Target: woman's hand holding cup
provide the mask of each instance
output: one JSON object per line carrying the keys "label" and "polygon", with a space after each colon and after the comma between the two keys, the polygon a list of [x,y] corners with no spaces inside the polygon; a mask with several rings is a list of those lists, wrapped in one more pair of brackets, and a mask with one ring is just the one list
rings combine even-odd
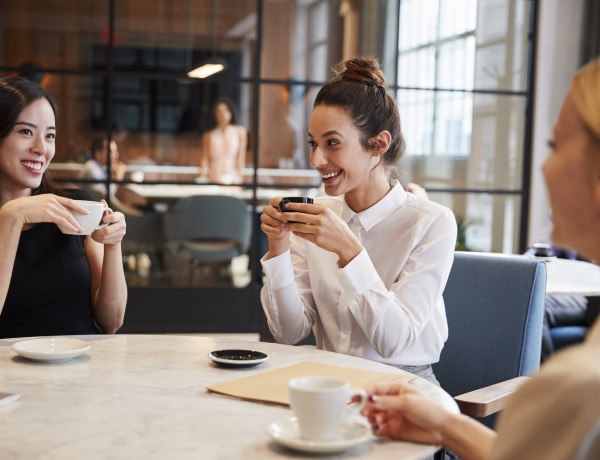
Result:
{"label": "woman's hand holding cup", "polygon": [[109,223],[103,223],[102,220],[105,212],[113,213],[104,201],[101,202],[85,200],[73,200],[73,203],[78,206],[80,210],[77,209],[71,210],[72,215],[77,221],[82,230],[83,231],[78,232],[59,226],[59,228],[63,233],[73,235],[88,235],[97,230],[106,227]]}

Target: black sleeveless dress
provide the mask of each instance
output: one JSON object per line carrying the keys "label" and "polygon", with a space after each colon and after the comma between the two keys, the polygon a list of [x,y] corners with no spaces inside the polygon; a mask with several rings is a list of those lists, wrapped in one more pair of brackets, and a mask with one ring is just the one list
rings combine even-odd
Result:
{"label": "black sleeveless dress", "polygon": [[[64,235],[54,223],[43,223],[21,233],[13,271],[7,296],[0,318],[0,338],[35,336],[93,334],[102,332],[95,323],[92,314],[92,302],[90,288],[90,271],[84,248],[85,236]],[[82,192],[72,198],[89,199],[89,194]]]}

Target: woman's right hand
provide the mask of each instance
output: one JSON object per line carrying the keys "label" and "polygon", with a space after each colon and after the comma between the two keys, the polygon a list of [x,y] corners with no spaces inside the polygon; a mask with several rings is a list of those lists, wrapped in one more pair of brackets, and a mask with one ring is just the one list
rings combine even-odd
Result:
{"label": "woman's right hand", "polygon": [[369,396],[369,401],[361,413],[369,420],[374,435],[396,439],[438,445],[442,443],[444,426],[453,415],[432,399],[406,383],[385,383],[375,385],[366,389]]}
{"label": "woman's right hand", "polygon": [[18,218],[22,223],[23,227],[33,224],[42,223],[54,223],[64,228],[77,232],[83,231],[71,211],[83,214],[88,214],[87,210],[70,198],[62,197],[52,194],[41,194],[32,196],[23,197],[12,200],[6,203],[0,210],[3,213],[9,213]]}
{"label": "woman's right hand", "polygon": [[267,256],[267,258],[274,257],[286,251],[289,247],[289,241],[290,233],[286,226],[286,222],[279,207],[280,198],[273,198],[264,208],[261,217],[261,229],[266,235],[268,239],[269,249]]}

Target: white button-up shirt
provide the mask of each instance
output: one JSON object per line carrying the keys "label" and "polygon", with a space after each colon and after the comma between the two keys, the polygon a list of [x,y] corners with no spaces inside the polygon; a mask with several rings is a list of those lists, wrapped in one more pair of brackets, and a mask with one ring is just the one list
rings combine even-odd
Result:
{"label": "white button-up shirt", "polygon": [[356,213],[349,208],[343,197],[322,197],[315,201],[334,211],[346,222],[365,247],[346,267],[339,268],[337,255],[291,234],[289,251],[268,260],[262,260],[266,283],[261,292],[261,299],[271,332],[278,342],[292,344],[299,342],[313,330],[318,348],[352,355],[394,365],[423,365],[437,362],[448,333],[447,323],[442,295],[452,265],[457,232],[456,221],[451,210],[431,201],[418,198],[404,190],[397,182],[385,197],[367,210]]}

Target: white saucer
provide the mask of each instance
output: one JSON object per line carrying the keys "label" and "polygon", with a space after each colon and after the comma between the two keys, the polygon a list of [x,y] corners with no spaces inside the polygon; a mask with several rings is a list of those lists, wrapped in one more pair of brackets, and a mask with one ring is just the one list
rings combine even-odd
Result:
{"label": "white saucer", "polygon": [[366,420],[358,417],[350,419],[342,428],[342,436],[340,440],[327,442],[321,441],[308,441],[300,438],[297,420],[293,415],[272,423],[267,426],[267,431],[274,441],[286,447],[305,452],[318,453],[328,453],[341,452],[373,438],[370,426]]}
{"label": "white saucer", "polygon": [[47,338],[40,338],[21,341],[13,344],[12,349],[21,356],[33,360],[51,362],[56,362],[67,361],[81,355],[90,349],[90,344],[82,340],[64,337],[49,337]]}
{"label": "white saucer", "polygon": [[542,260],[548,262],[555,260],[558,257],[554,256],[541,256],[529,255],[529,257],[533,259]]}

